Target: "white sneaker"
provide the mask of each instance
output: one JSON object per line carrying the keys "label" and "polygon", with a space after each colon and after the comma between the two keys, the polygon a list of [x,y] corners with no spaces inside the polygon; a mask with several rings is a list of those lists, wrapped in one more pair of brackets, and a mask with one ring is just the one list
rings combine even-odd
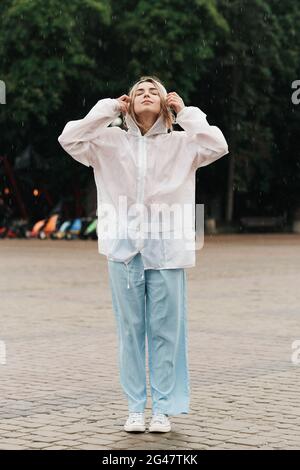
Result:
{"label": "white sneaker", "polygon": [[165,414],[159,413],[152,415],[152,418],[149,427],[149,432],[167,432],[171,431],[171,424],[168,418]]}
{"label": "white sneaker", "polygon": [[128,432],[144,432],[145,430],[145,422],[144,413],[142,412],[130,412],[127,420],[124,426],[124,430]]}

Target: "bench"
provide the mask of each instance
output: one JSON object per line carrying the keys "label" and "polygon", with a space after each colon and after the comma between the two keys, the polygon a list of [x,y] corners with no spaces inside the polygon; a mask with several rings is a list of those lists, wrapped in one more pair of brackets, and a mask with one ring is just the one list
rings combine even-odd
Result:
{"label": "bench", "polygon": [[272,229],[276,228],[283,227],[286,221],[286,217],[284,216],[250,216],[248,217],[241,217],[240,220],[240,224],[243,229],[249,228],[258,228],[263,229],[272,228]]}

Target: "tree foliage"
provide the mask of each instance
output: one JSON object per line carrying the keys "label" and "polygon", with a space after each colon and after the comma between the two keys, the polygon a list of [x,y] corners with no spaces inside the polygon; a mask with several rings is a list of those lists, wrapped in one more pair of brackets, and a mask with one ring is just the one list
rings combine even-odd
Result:
{"label": "tree foliage", "polygon": [[[84,184],[88,170],[84,170],[65,158],[57,142],[57,137],[68,120],[83,117],[100,97],[116,97],[127,92],[132,83],[141,75],[152,74],[159,76],[170,91],[177,91],[187,104],[198,106],[206,112],[209,122],[220,126],[228,140],[230,155],[202,171],[205,176],[211,174],[215,189],[209,192],[222,198],[223,214],[229,221],[237,215],[234,203],[245,196],[252,211],[261,212],[272,204],[274,211],[293,211],[300,203],[300,160],[296,136],[299,128],[299,110],[291,101],[291,82],[300,78],[299,42],[300,16],[297,0],[186,0],[75,0],[71,2],[32,0],[1,0],[0,5],[0,79],[5,81],[7,89],[7,104],[0,107],[0,154],[7,154],[12,158],[29,143],[52,163],[49,184],[53,192],[59,194],[76,177]],[[201,168],[199,177],[208,192],[207,178],[203,178]]]}

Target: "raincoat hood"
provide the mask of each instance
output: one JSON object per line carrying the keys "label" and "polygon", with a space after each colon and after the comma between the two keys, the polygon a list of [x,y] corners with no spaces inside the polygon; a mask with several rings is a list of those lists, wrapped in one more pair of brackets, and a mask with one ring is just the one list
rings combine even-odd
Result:
{"label": "raincoat hood", "polygon": [[[168,129],[165,123],[163,118],[163,114],[160,114],[150,129],[144,135],[146,136],[158,134],[163,134],[168,133]],[[124,118],[126,125],[128,129],[128,133],[131,134],[138,136],[142,136],[140,129],[133,119],[129,113],[126,113],[125,117]]]}

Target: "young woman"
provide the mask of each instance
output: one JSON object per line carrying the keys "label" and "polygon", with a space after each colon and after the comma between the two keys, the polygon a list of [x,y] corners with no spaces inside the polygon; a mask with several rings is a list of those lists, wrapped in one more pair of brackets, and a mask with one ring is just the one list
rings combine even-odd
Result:
{"label": "young woman", "polygon": [[[190,396],[190,386],[188,365],[186,268],[195,266],[195,244],[190,235],[194,225],[193,217],[186,217],[186,207],[194,209],[195,201],[195,172],[198,167],[208,165],[229,152],[224,136],[219,128],[208,124],[205,113],[197,107],[185,105],[181,97],[175,92],[168,93],[160,80],[153,76],[142,76],[127,93],[116,99],[102,98],[83,119],[68,122],[58,140],[62,146],[74,159],[93,168],[97,190],[98,212],[98,252],[107,256],[112,302],[118,331],[120,379],[128,404],[129,416],[123,428],[127,431],[145,431],[144,410],[147,402],[146,371],[146,337],[152,405],[152,417],[148,431],[167,432],[171,430],[170,416],[189,412]],[[124,128],[109,125],[122,113]],[[174,132],[173,125],[176,121],[183,130]]]}

